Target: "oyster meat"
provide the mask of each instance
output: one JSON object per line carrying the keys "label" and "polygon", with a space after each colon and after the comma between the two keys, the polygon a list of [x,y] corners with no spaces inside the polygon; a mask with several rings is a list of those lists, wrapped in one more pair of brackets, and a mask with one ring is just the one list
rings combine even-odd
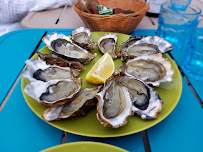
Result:
{"label": "oyster meat", "polygon": [[117,58],[115,52],[117,42],[117,38],[116,33],[111,33],[113,34],[106,34],[102,36],[98,39],[98,46],[101,52],[104,54],[107,52],[111,55],[113,59]]}
{"label": "oyster meat", "polygon": [[126,52],[127,54],[126,49],[136,42],[137,41],[141,39],[140,37],[135,37],[131,36],[127,41],[123,42],[121,46],[119,46],[117,51],[116,54],[118,58],[122,57],[123,58],[125,56],[127,56]]}
{"label": "oyster meat", "polygon": [[173,49],[173,45],[168,41],[164,40],[164,39],[157,36],[146,36],[148,37],[143,37],[141,40],[137,41],[134,43],[135,45],[138,44],[152,44],[157,46],[160,54],[161,52],[162,54],[170,51]]}
{"label": "oyster meat", "polygon": [[163,105],[163,101],[160,98],[158,93],[151,87],[141,80],[137,79],[134,77],[122,76],[121,78],[120,76],[120,81],[128,90],[130,94],[132,102],[133,102],[133,111],[143,119],[153,119],[157,118],[157,117],[161,111],[162,105]]}
{"label": "oyster meat", "polygon": [[125,61],[127,59],[131,59],[135,58],[139,56],[152,54],[156,54],[160,53],[157,46],[152,44],[134,44],[132,45],[128,48],[125,50],[127,51],[122,54],[122,61]]}
{"label": "oyster meat", "polygon": [[138,57],[134,59],[128,60],[124,65],[120,67],[120,71],[124,71],[122,72],[129,76],[133,76],[140,79],[144,81],[148,84],[152,84],[154,86],[159,86],[161,82],[171,82],[174,72],[169,61],[162,57],[162,54],[150,54],[152,55],[147,55]]}
{"label": "oyster meat", "polygon": [[43,61],[39,58],[35,59],[30,59],[26,61],[26,65],[27,65],[26,69],[23,71],[22,75],[23,77],[28,79],[31,81],[35,81],[40,80],[45,82],[56,79],[72,79],[79,75],[79,70],[70,68],[71,67],[60,67],[56,65],[48,65]]}
{"label": "oyster meat", "polygon": [[89,29],[84,27],[80,27],[78,28],[71,33],[72,39],[76,44],[85,49],[89,51],[94,50],[96,46],[96,44],[90,37],[91,33]]}
{"label": "oyster meat", "polygon": [[42,104],[46,105],[50,107],[54,106],[61,105],[67,102],[70,102],[72,97],[74,97],[80,90],[82,83],[82,79],[80,78],[76,79],[63,79],[51,80],[47,82],[37,81],[30,82],[25,88],[24,91],[26,94],[34,99],[38,102]]}
{"label": "oyster meat", "polygon": [[46,36],[42,39],[48,48],[54,52],[70,60],[76,61],[80,62],[84,64],[88,64],[90,62],[95,58],[97,54],[92,54],[86,50],[75,44],[71,42],[70,38],[66,36],[63,34],[58,34],[55,32],[51,34]]}
{"label": "oyster meat", "polygon": [[70,103],[66,103],[63,105],[58,106],[54,107],[51,107],[44,111],[42,116],[44,120],[49,121],[57,120],[59,119],[63,119],[75,116],[80,116],[84,115],[96,106],[97,100],[95,100],[95,96],[99,90],[100,90],[101,86],[94,88],[87,88],[78,93],[72,100]]}
{"label": "oyster meat", "polygon": [[[131,59],[144,55],[155,54],[162,53],[162,54],[172,50],[173,48],[172,44],[169,42],[157,36],[149,36],[141,38],[136,38],[136,40],[134,40],[134,43],[118,52],[118,55],[121,56],[122,61],[126,61],[127,59]],[[138,40],[139,39],[141,40]],[[122,49],[122,46],[121,47]]]}
{"label": "oyster meat", "polygon": [[84,65],[79,62],[71,61],[66,60],[51,53],[47,54],[42,54],[44,53],[37,52],[38,55],[40,59],[46,62],[46,64],[53,65],[57,65],[61,67],[70,67],[75,69],[79,69],[77,70],[81,71],[85,69]]}
{"label": "oyster meat", "polygon": [[99,93],[96,96],[98,100],[97,109],[97,117],[103,126],[108,127],[117,128],[122,126],[126,124],[129,116],[133,115],[132,107],[132,103],[129,92],[128,91],[126,87],[125,87],[118,81],[113,77],[111,77],[105,82],[103,90]]}

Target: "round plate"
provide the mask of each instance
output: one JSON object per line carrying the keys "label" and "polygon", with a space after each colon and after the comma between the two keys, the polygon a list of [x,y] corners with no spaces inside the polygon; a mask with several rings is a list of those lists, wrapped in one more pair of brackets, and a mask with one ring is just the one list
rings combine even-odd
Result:
{"label": "round plate", "polygon": [[126,150],[119,148],[118,147],[107,144],[96,142],[75,142],[71,143],[68,143],[57,146],[52,147],[42,151],[43,152],[61,152],[65,151],[72,152],[96,152],[94,151],[99,152],[127,152]]}
{"label": "round plate", "polygon": [[[162,83],[159,87],[155,87],[155,89],[159,94],[161,98],[164,102],[160,115],[156,119],[152,120],[143,120],[138,116],[132,116],[128,119],[128,123],[121,127],[116,129],[107,127],[103,127],[97,119],[96,116],[96,109],[90,111],[87,115],[80,117],[76,117],[70,118],[63,120],[58,121],[48,122],[49,124],[67,132],[92,137],[115,137],[127,135],[139,132],[151,127],[158,123],[168,116],[176,106],[178,102],[182,92],[182,81],[180,73],[176,65],[168,55],[164,55],[165,58],[168,58],[175,72],[173,78],[173,83],[166,82]],[[22,92],[27,103],[34,113],[41,118],[42,113],[47,107],[40,104],[26,94],[24,93],[24,89],[28,82],[27,79],[22,78],[21,84]],[[91,52],[97,52],[97,57],[93,61],[87,65],[85,65],[86,69],[77,77],[83,77],[83,83],[82,88],[90,87],[94,87],[95,85],[89,83],[84,79],[87,73],[95,63],[102,55],[98,48]],[[118,39],[117,48],[130,37],[130,35],[122,34],[117,34]],[[108,32],[92,32],[91,37],[97,43],[97,39]],[[116,68],[120,66],[122,63],[120,59],[116,59],[115,64]],[[51,52],[46,46],[39,51],[45,53]],[[31,58],[37,58],[37,54],[36,54]]]}

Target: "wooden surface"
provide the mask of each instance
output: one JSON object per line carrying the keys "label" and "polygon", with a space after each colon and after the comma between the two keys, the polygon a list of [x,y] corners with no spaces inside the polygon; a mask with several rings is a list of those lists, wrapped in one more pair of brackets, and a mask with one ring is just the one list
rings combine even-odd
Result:
{"label": "wooden surface", "polygon": [[[72,5],[72,7],[68,7],[64,9],[64,7],[53,10],[36,12],[31,12],[22,20],[21,24],[23,28],[48,28],[67,29],[74,29],[78,27],[85,26],[83,22],[74,10]],[[151,17],[145,16],[136,29],[157,29],[158,25],[158,18]],[[203,2],[201,2],[197,0],[192,0],[191,4],[196,6],[202,9],[203,11]],[[59,20],[58,24],[55,24],[58,17],[59,19]],[[199,19],[203,19],[203,15],[201,15]]]}

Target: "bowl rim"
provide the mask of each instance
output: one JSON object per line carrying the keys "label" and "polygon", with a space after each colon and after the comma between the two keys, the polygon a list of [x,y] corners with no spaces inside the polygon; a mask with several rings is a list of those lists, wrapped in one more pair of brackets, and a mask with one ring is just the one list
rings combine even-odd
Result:
{"label": "bowl rim", "polygon": [[105,18],[120,17],[134,17],[142,15],[149,10],[149,3],[143,2],[145,4],[142,9],[136,12],[129,14],[120,14],[122,13],[118,14],[106,15],[93,14],[81,11],[77,6],[79,6],[79,2],[76,2],[74,5],[74,10],[78,13],[84,15],[82,16],[94,17]]}

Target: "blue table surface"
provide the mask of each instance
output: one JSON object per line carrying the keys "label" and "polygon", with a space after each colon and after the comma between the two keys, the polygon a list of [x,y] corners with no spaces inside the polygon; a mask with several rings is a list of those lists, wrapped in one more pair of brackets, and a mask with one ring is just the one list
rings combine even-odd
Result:
{"label": "blue table surface", "polygon": [[[62,136],[62,131],[51,126],[36,116],[27,105],[22,95],[20,81],[19,81],[8,101],[0,114],[0,152],[21,151],[39,151],[60,144]],[[203,134],[201,131],[203,127],[203,116],[202,118],[203,111],[200,105],[184,79],[182,79],[183,83],[183,90],[181,98],[178,104],[172,113],[164,120],[146,131],[148,136],[150,146],[152,151],[201,151],[201,141]],[[26,29],[12,32],[0,37],[0,49],[2,57],[3,68],[0,76],[1,80],[0,95],[0,105],[25,64],[24,61],[29,58],[45,32],[49,34],[55,31],[69,35],[72,30],[60,29]],[[68,133],[67,142],[84,141],[93,141],[106,143],[117,146],[132,152],[140,152],[145,151],[141,133],[115,138],[94,138],[81,136]],[[135,30],[130,34],[135,36],[148,35],[155,35],[156,30]],[[200,97],[202,98],[202,81],[198,81],[188,77],[194,87],[197,91]],[[183,50],[173,50],[172,53],[178,63],[181,65]],[[44,47],[44,43],[42,42],[37,50],[39,50]]]}

